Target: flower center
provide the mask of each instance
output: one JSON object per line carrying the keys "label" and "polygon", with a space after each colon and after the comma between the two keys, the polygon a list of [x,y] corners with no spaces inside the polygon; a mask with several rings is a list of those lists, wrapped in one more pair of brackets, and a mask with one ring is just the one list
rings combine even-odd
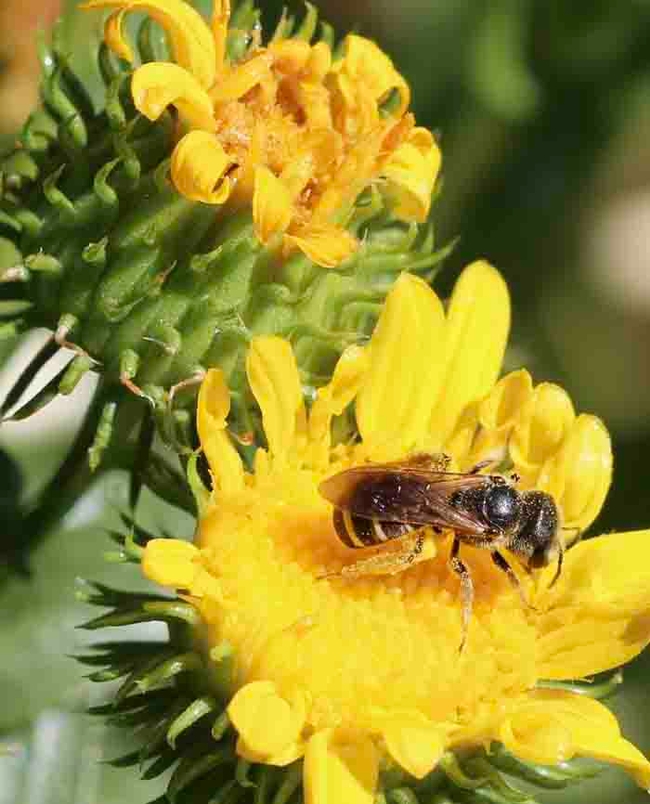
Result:
{"label": "flower center", "polygon": [[453,728],[474,717],[483,704],[523,691],[534,684],[535,635],[518,597],[484,551],[464,549],[463,556],[470,568],[477,591],[467,650],[459,657],[461,607],[457,580],[448,567],[449,540],[441,537],[437,556],[395,575],[353,579],[322,576],[355,561],[361,551],[342,546],[332,525],[330,505],[318,494],[317,486],[328,475],[301,468],[273,469],[237,494],[220,496],[218,504],[202,522],[198,538],[204,567],[218,582],[219,594],[199,603],[208,626],[210,643],[229,641],[238,658],[237,685],[271,679],[285,698],[306,692],[311,703],[307,720],[314,729],[355,724],[372,729],[380,712],[409,708]]}

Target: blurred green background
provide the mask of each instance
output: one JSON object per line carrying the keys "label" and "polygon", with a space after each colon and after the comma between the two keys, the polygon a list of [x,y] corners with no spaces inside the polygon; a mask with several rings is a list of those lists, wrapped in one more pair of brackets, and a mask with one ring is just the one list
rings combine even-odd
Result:
{"label": "blurred green background", "polygon": [[[608,423],[615,444],[614,487],[594,532],[650,527],[647,457],[650,452],[650,120],[650,3],[645,0],[404,0],[400,3],[383,0],[322,0],[320,10],[341,32],[353,29],[377,39],[412,85],[417,121],[437,132],[443,147],[443,191],[433,210],[439,243],[460,237],[437,288],[448,290],[463,265],[478,256],[487,258],[504,272],[513,294],[514,330],[508,365],[530,367],[536,379],[558,381],[570,391],[578,409],[597,413]],[[88,608],[74,600],[75,579],[81,575],[129,587],[139,582],[133,569],[106,565],[101,554],[111,548],[102,528],[119,525],[118,510],[126,508],[126,479],[118,474],[106,477],[38,546],[30,560],[34,576],[1,578],[0,675],[0,739],[10,752],[0,759],[0,804],[140,804],[156,797],[160,783],[137,783],[133,769],[116,770],[95,760],[125,752],[99,725],[69,714],[99,700],[103,692],[82,679],[82,671],[68,655],[78,651],[85,637],[73,627],[89,616]],[[37,68],[34,47],[37,26],[47,26],[56,14],[57,0],[3,0],[0,10],[0,144],[7,146],[36,99]],[[89,390],[89,379],[74,394],[24,423],[2,425],[0,442],[22,466],[26,502],[47,482],[72,437]],[[624,689],[612,701],[628,737],[650,755],[650,658],[641,657],[627,669]],[[596,781],[537,797],[547,802],[640,803],[647,796],[620,772],[607,770]],[[93,78],[92,45],[98,16],[76,13],[70,0],[65,26],[78,68]],[[26,343],[10,344],[1,355],[0,398],[39,337],[31,336]],[[143,522],[188,533],[191,523],[149,498],[142,510]],[[265,23],[270,26],[281,5],[262,2]]]}

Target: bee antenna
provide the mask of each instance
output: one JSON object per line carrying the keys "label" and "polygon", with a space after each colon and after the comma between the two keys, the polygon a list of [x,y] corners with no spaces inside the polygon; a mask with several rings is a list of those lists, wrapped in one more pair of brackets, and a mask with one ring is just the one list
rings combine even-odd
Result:
{"label": "bee antenna", "polygon": [[521,478],[521,477],[518,473],[514,472],[513,472],[510,477],[511,481],[516,484],[520,482]]}

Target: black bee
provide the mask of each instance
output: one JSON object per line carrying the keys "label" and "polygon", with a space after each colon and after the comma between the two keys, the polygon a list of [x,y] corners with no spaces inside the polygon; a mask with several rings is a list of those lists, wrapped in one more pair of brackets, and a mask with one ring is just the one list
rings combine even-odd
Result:
{"label": "black bee", "polygon": [[404,570],[414,562],[422,552],[427,533],[440,533],[444,530],[452,530],[454,535],[449,561],[451,569],[460,578],[463,607],[462,651],[473,605],[473,584],[468,568],[459,556],[461,542],[488,550],[495,565],[506,574],[525,600],[517,576],[500,550],[504,549],[514,554],[526,571],[546,566],[557,559],[557,569],[552,585],[561,573],[563,554],[557,505],[550,494],[539,491],[520,492],[502,476],[478,473],[486,464],[480,464],[468,473],[447,472],[448,456],[417,454],[402,462],[359,466],[339,473],[320,483],[319,492],[334,506],[333,523],[338,537],[347,547],[356,548],[383,545],[399,538],[399,546],[342,568],[341,576],[358,577],[371,574],[393,574]]}

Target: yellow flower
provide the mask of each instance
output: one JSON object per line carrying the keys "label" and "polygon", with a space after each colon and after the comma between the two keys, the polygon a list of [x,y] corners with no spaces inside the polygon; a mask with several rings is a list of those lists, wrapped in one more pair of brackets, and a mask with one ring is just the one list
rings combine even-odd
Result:
{"label": "yellow flower", "polygon": [[[622,737],[615,717],[599,702],[565,690],[537,687],[541,679],[574,679],[609,669],[634,657],[650,640],[650,562],[645,561],[650,532],[623,533],[582,542],[568,552],[559,582],[551,587],[554,565],[522,581],[535,607],[526,607],[486,551],[462,545],[462,557],[471,570],[476,594],[466,648],[460,655],[461,613],[458,581],[448,566],[450,536],[441,536],[434,550],[403,573],[362,578],[323,577],[355,561],[361,551],[345,548],[335,536],[331,507],[318,493],[319,482],[337,472],[370,461],[400,459],[414,451],[445,451],[459,470],[488,457],[521,473],[521,487],[551,490],[562,512],[567,535],[587,528],[600,510],[611,480],[612,460],[608,431],[595,416],[576,414],[564,391],[546,382],[535,386],[526,370],[515,371],[498,380],[509,328],[509,293],[498,272],[485,262],[474,263],[461,274],[447,310],[426,283],[406,273],[394,285],[370,344],[345,351],[332,376],[306,412],[296,364],[288,342],[272,336],[253,340],[247,359],[247,378],[261,411],[268,449],[257,450],[254,473],[246,472],[225,428],[230,399],[220,371],[210,370],[199,395],[198,429],[214,481],[210,502],[202,515],[194,547],[156,539],[145,548],[144,569],[149,578],[183,590],[205,621],[207,647],[229,643],[237,661],[228,714],[239,735],[238,754],[247,760],[283,766],[304,755],[304,793],[308,804],[373,804],[381,759],[386,756],[417,779],[434,769],[447,749],[486,746],[497,740],[522,760],[553,764],[581,755],[623,765],[643,787],[650,787],[650,762]],[[331,446],[330,425],[354,400],[360,442]]]}
{"label": "yellow flower", "polygon": [[227,51],[230,0],[214,0],[211,28],[185,0],[89,0],[82,8],[116,8],[105,24],[105,40],[115,53],[131,63],[134,55],[122,32],[123,17],[129,11],[145,11],[167,31],[175,63],[152,62],[134,69],[131,94],[139,112],[154,121],[171,105],[179,112],[183,133],[172,156],[171,178],[179,193],[193,200],[216,205],[251,206],[258,240],[285,253],[298,249],[321,266],[334,267],[354,253],[360,243],[344,228],[358,195],[371,185],[379,188],[398,220],[425,222],[440,164],[440,152],[429,131],[414,127],[414,118],[408,111],[410,88],[389,59],[373,42],[357,35],[348,36],[336,58],[327,43],[283,38],[276,34],[265,48],[254,44],[239,61],[230,61]]}

